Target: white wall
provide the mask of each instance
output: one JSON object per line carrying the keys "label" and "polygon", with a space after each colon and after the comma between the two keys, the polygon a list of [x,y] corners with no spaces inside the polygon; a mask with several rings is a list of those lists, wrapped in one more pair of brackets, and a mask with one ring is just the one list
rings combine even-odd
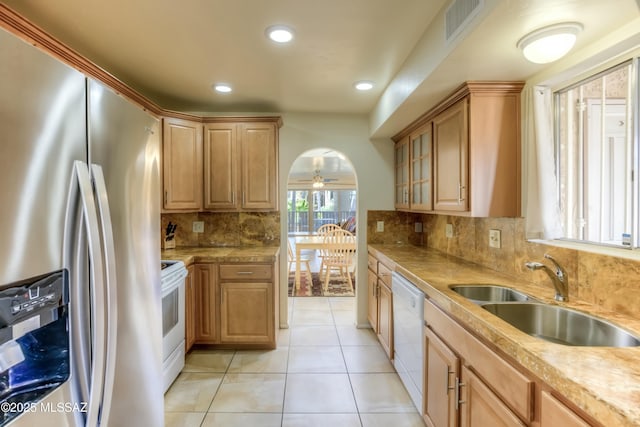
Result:
{"label": "white wall", "polygon": [[[283,126],[280,130],[279,145],[279,194],[281,218],[281,254],[286,254],[287,225],[286,204],[288,173],[293,163],[298,156],[308,150],[315,148],[329,148],[344,154],[354,166],[357,182],[357,242],[358,246],[357,257],[356,291],[357,305],[355,324],[363,327],[367,325],[367,293],[361,291],[366,289],[367,254],[366,245],[366,215],[368,210],[393,210],[394,177],[393,166],[393,142],[388,139],[373,141],[369,139],[368,117],[363,115],[300,113],[288,113],[283,115]],[[281,256],[280,265],[280,327],[288,327],[288,294],[287,283],[288,277],[286,256]]]}

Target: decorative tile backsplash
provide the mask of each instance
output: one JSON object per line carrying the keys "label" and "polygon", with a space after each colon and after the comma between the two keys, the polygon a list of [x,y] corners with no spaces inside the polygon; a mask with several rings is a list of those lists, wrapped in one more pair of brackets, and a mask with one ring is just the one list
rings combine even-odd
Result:
{"label": "decorative tile backsplash", "polygon": [[[525,239],[525,226],[523,218],[475,218],[429,214],[421,214],[392,211],[369,211],[367,221],[368,243],[385,244],[403,243],[426,246],[440,251],[547,287],[552,293],[552,285],[544,271],[529,271],[523,264],[528,261],[546,262],[543,257],[545,253],[551,254],[566,271],[569,279],[569,296],[626,315],[637,316],[640,309],[640,262],[632,260],[530,242]],[[492,228],[501,231],[501,249],[489,247],[489,232]],[[423,223],[423,233],[415,233],[415,222]],[[376,232],[377,221],[384,221],[384,232]],[[446,224],[451,224],[453,231],[452,237],[446,237]]]}
{"label": "decorative tile backsplash", "polygon": [[[177,224],[175,239],[177,247],[227,247],[250,246],[280,246],[280,212],[225,212],[221,213],[205,212],[196,212],[194,213],[165,213],[161,215],[161,240],[164,240],[165,232],[169,223]],[[192,230],[194,221],[202,221],[204,225],[204,233],[194,233]]]}

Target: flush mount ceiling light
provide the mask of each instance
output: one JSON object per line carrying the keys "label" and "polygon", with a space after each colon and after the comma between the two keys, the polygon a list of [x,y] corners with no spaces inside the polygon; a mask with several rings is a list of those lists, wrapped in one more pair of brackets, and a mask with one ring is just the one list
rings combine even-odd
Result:
{"label": "flush mount ceiling light", "polygon": [[567,23],[555,24],[539,29],[528,34],[519,40],[517,44],[518,48],[522,49],[525,58],[534,63],[543,64],[552,62],[559,59],[569,52],[574,45],[578,34],[583,28],[582,24],[575,22],[569,22]]}
{"label": "flush mount ceiling light", "polygon": [[280,25],[275,25],[267,28],[265,34],[273,41],[279,43],[287,43],[291,41],[294,37],[294,33],[292,29],[286,26]]}
{"label": "flush mount ceiling light", "polygon": [[229,84],[223,83],[217,83],[213,85],[213,88],[216,92],[221,93],[227,93],[232,92],[233,89],[232,88]]}
{"label": "flush mount ceiling light", "polygon": [[359,81],[355,83],[354,82],[354,86],[357,90],[362,91],[367,91],[372,89],[374,85],[373,82],[369,81]]}

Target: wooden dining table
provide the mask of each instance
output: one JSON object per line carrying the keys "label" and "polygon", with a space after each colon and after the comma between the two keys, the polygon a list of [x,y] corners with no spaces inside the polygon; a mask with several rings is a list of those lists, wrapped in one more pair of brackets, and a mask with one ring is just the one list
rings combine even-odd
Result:
{"label": "wooden dining table", "polygon": [[[324,236],[320,235],[307,235],[305,236],[297,236],[294,238],[296,266],[295,267],[295,286],[298,287],[300,283],[300,278],[301,266],[300,268],[301,251],[305,249],[315,250],[330,249],[331,247],[335,247],[336,244],[324,242]],[[356,248],[356,236],[348,236],[346,243],[340,244],[340,247],[344,247],[355,252]]]}

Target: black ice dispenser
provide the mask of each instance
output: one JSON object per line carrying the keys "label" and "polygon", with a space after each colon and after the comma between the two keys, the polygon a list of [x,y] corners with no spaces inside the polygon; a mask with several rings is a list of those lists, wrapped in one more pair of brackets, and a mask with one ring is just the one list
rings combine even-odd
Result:
{"label": "black ice dispenser", "polygon": [[0,287],[0,410],[0,426],[5,424],[25,411],[32,410],[37,402],[67,380],[70,372],[68,322],[68,273],[64,270],[54,272]]}

